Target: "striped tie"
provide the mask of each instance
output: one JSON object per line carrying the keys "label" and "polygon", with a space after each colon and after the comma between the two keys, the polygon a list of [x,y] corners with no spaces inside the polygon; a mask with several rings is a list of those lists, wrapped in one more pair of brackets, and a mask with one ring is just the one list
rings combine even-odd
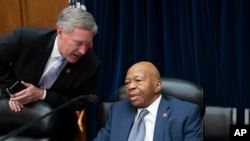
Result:
{"label": "striped tie", "polygon": [[65,60],[63,57],[60,57],[52,66],[49,70],[42,78],[40,83],[40,87],[44,89],[49,89],[53,84],[59,75],[63,68],[63,65],[62,65]]}

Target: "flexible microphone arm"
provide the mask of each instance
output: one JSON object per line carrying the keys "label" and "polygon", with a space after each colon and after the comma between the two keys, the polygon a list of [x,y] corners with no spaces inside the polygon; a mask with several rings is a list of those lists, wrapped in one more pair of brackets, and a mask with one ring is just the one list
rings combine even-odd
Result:
{"label": "flexible microphone arm", "polygon": [[96,95],[83,95],[78,97],[77,97],[71,100],[70,101],[63,104],[56,108],[44,115],[30,122],[29,123],[22,126],[9,133],[1,139],[0,140],[1,141],[3,141],[9,138],[9,137],[13,137],[24,131],[29,128],[38,123],[39,121],[48,116],[54,112],[56,112],[75,102],[79,100],[82,100],[88,102],[96,103],[100,100],[99,99]]}

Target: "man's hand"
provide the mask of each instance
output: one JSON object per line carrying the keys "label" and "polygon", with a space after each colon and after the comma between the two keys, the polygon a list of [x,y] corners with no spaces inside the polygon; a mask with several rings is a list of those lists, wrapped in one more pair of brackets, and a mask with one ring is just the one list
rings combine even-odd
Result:
{"label": "man's hand", "polygon": [[32,84],[21,81],[22,84],[27,87],[27,88],[19,92],[16,92],[18,93],[12,95],[10,99],[12,101],[17,101],[19,104],[24,105],[38,100],[43,96],[44,90],[37,87]]}
{"label": "man's hand", "polygon": [[9,101],[9,105],[12,111],[18,112],[21,111],[24,106],[20,103],[18,101],[14,101],[10,99]]}

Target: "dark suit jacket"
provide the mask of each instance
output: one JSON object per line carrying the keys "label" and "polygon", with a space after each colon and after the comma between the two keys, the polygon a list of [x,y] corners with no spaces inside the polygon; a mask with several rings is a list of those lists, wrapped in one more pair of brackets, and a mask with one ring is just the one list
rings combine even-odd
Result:
{"label": "dark suit jacket", "polygon": [[[202,122],[200,116],[200,110],[199,106],[188,102],[182,101],[172,97],[163,96],[160,102],[157,114],[154,132],[154,141],[202,141]],[[130,103],[127,99],[114,103],[111,107],[109,111],[109,117],[104,128],[99,131],[97,137],[92,141],[127,141],[131,127],[132,127],[135,115],[137,111]]]}
{"label": "dark suit jacket", "polygon": [[[12,84],[17,80],[22,80],[35,85],[39,87],[38,84],[48,59],[49,59],[54,43],[56,36],[56,30],[37,28],[24,27],[16,29],[14,32],[0,38],[0,87],[4,89]],[[77,63],[73,64],[68,63],[55,82],[51,88],[47,90],[47,94],[45,100],[47,102],[54,107],[56,107],[66,102],[75,97],[82,95],[92,94],[96,84],[99,71],[100,67],[100,63],[97,57],[92,50],[89,50],[84,56],[79,59]],[[61,121],[65,121],[76,124],[76,117],[75,110],[81,110],[85,107],[85,102],[76,102],[69,108],[60,114],[60,119],[65,119]]]}

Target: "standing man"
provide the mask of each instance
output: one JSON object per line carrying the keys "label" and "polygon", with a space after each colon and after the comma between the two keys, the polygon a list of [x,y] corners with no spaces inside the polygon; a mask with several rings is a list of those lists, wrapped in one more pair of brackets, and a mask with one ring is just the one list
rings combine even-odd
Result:
{"label": "standing man", "polygon": [[[60,14],[56,26],[56,30],[45,29],[41,28],[21,27],[9,34],[0,38],[0,86],[2,93],[13,84],[17,81],[20,81],[26,88],[11,95],[9,101],[9,106],[12,111],[19,112],[27,104],[41,100],[45,101],[55,108],[78,96],[92,94],[95,88],[100,68],[100,63],[98,58],[92,50],[92,41],[97,31],[97,26],[93,17],[90,13],[81,9],[66,7]],[[59,141],[61,140],[70,141],[74,140],[74,135],[77,128],[77,121],[76,110],[82,110],[87,103],[79,101],[68,107],[55,113],[56,120],[55,121],[58,127],[52,136],[52,140]],[[57,73],[50,73],[52,69],[57,70]],[[59,67],[53,69],[59,61],[60,63]]]}
{"label": "standing man", "polygon": [[201,110],[199,106],[195,104],[184,101],[182,101],[170,96],[161,95],[161,87],[162,87],[160,74],[157,68],[150,62],[142,61],[131,66],[128,70],[125,80],[127,99],[116,102],[110,107],[108,119],[105,126],[99,132],[97,136],[93,141],[202,141],[202,121],[200,115]]}

